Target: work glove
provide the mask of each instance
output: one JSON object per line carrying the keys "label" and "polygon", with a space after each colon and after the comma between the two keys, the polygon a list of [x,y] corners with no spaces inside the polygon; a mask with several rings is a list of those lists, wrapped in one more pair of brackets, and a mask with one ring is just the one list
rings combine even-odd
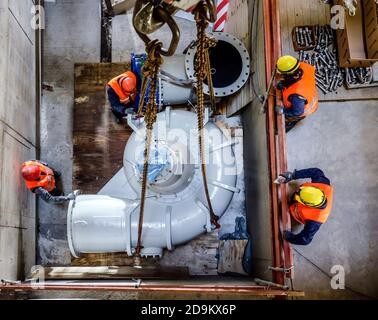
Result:
{"label": "work glove", "polygon": [[286,171],[288,172],[281,173],[278,178],[274,181],[277,184],[282,184],[287,183],[293,180],[293,176],[295,171],[293,172],[292,172]]}
{"label": "work glove", "polygon": [[285,88],[284,85],[283,81],[279,81],[276,85],[276,88],[279,90],[283,90]]}
{"label": "work glove", "polygon": [[71,193],[67,195],[67,199],[70,200],[75,200],[76,197],[74,193]]}
{"label": "work glove", "polygon": [[284,112],[284,107],[280,106],[275,106],[275,109],[276,113],[281,114],[285,113]]}

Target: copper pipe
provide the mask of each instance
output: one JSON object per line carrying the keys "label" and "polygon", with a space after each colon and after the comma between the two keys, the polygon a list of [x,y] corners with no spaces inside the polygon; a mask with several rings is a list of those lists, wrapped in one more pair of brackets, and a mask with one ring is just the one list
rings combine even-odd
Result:
{"label": "copper pipe", "polygon": [[[267,137],[269,149],[270,175],[271,181],[270,189],[271,191],[271,206],[272,246],[273,266],[280,268],[290,268],[294,262],[290,245],[282,239],[280,227],[280,219],[285,230],[290,228],[290,219],[288,211],[286,186],[277,187],[273,182],[279,173],[287,169],[286,150],[286,139],[284,121],[284,116],[276,114],[274,108],[276,104],[282,104],[279,90],[275,90],[276,102],[273,96],[269,96],[267,108]],[[265,46],[266,80],[268,86],[269,81],[276,62],[281,53],[280,21],[277,0],[268,0],[263,2],[264,20]],[[285,274],[281,272],[273,271],[273,278],[275,283],[284,284],[285,280],[285,276],[292,277],[292,270]]]}
{"label": "copper pipe", "polygon": [[267,287],[257,286],[193,286],[195,285],[187,286],[183,286],[179,287],[170,285],[145,285],[141,284],[139,287],[129,286],[124,286],[102,285],[98,284],[90,285],[64,284],[60,285],[56,284],[39,284],[39,289],[35,283],[34,287],[30,284],[19,284],[15,285],[10,285],[0,286],[0,291],[41,291],[45,290],[50,291],[54,290],[61,291],[115,291],[138,292],[178,293],[183,293],[226,294],[235,294],[255,296],[304,296],[304,293],[300,291],[292,291],[276,289],[268,289]]}
{"label": "copper pipe", "polygon": [[[278,173],[287,171],[286,135],[285,128],[285,118],[283,114],[276,114],[277,132],[278,139],[277,143],[278,155]],[[282,55],[282,51],[280,21],[279,9],[277,0],[271,0],[272,4],[271,10],[272,16],[272,29],[273,41],[275,50],[272,58],[274,62]],[[279,200],[283,230],[291,230],[291,224],[290,215],[288,209],[288,205],[287,186],[283,184],[278,187],[280,192],[279,195]],[[284,257],[283,266],[286,270],[293,266],[293,252],[289,243],[283,240],[282,235],[281,236]],[[283,106],[282,99],[282,92],[276,89],[276,101],[275,105]],[[294,278],[293,269],[290,269],[291,270],[284,275],[289,278]]]}

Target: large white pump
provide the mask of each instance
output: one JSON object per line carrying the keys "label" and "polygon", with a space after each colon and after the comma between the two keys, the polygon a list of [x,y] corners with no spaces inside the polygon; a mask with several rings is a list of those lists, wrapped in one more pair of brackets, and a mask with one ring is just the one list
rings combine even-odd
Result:
{"label": "large white pump", "polygon": [[[192,112],[167,108],[164,112],[159,113],[154,128],[154,136],[151,151],[149,177],[142,236],[142,256],[161,256],[164,248],[171,250],[174,246],[182,244],[212,229],[203,186],[198,150],[197,115]],[[135,123],[130,119],[129,123],[134,130],[126,146],[124,156],[124,168],[113,177],[98,195],[78,195],[75,200],[70,202],[67,221],[69,247],[72,254],[77,257],[82,253],[127,252],[131,256],[137,243],[137,232],[140,206],[141,176],[143,164],[144,139],[146,131],[144,122]],[[215,213],[220,217],[225,212],[235,192],[239,191],[236,187],[237,171],[233,148],[233,140],[212,122],[205,120],[206,156],[208,160],[207,169],[210,196]]]}
{"label": "large white pump", "polygon": [[[195,113],[177,109],[173,110],[168,106],[195,102],[193,95],[193,87],[195,83],[194,64],[196,53],[196,46],[190,46],[184,55],[165,57],[160,74],[158,101],[160,106],[167,106],[165,111],[159,113],[154,128],[154,136],[149,167],[148,193],[145,204],[141,254],[145,256],[161,256],[164,248],[171,250],[174,246],[182,244],[212,229],[202,180],[198,149],[197,117]],[[137,242],[137,234],[140,206],[141,178],[146,129],[142,119],[135,123],[129,114],[128,121],[134,132],[129,139],[124,152],[124,166],[97,195],[79,195],[69,205],[67,221],[68,241],[72,255],[77,257],[82,253],[126,252],[132,256]],[[205,142],[207,165],[207,173],[210,197],[215,214],[221,217],[229,205],[234,193],[239,191],[236,187],[237,171],[232,139],[227,132],[220,129],[212,122],[208,122],[208,115],[205,119]],[[250,59],[247,50],[239,40],[230,34],[219,32],[209,34],[218,40],[216,47],[210,49],[209,55],[215,96],[219,98],[233,94],[242,88],[247,82],[250,72]],[[134,55],[131,64],[137,69],[139,58]],[[209,94],[209,88],[205,82],[204,93]]]}

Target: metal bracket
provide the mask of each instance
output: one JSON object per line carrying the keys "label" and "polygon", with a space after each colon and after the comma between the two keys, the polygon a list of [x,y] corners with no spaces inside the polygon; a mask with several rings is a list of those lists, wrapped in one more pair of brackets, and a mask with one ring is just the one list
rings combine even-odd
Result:
{"label": "metal bracket", "polygon": [[133,279],[131,280],[135,282],[134,288],[139,288],[142,282],[142,279]]}
{"label": "metal bracket", "polygon": [[278,272],[282,272],[286,274],[286,273],[290,273],[291,270],[294,269],[294,266],[288,267],[290,268],[285,268],[273,267],[269,266],[268,269],[269,270]]}
{"label": "metal bracket", "polygon": [[257,278],[256,279],[255,277],[254,282],[259,285],[264,285],[270,287],[276,287],[281,288],[285,290],[289,290],[289,287],[287,285],[283,285],[268,281]]}

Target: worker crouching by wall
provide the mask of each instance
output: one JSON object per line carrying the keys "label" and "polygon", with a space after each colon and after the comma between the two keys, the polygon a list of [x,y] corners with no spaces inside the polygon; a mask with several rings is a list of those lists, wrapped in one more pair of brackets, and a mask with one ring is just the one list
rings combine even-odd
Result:
{"label": "worker crouching by wall", "polygon": [[284,108],[277,108],[276,111],[285,114],[286,126],[286,133],[290,130],[300,121],[317,110],[318,106],[318,92],[316,86],[315,71],[315,67],[309,64],[300,61],[294,57],[290,56],[284,56],[279,58],[277,64],[277,71],[282,75],[282,79],[277,83],[276,88],[282,90]]}
{"label": "worker crouching by wall", "polygon": [[27,188],[45,201],[51,203],[60,203],[68,201],[75,199],[75,195],[71,192],[68,196],[58,195],[58,192],[56,188],[56,177],[59,177],[61,174],[48,166],[45,162],[34,160],[23,162],[21,172],[26,184]]}
{"label": "worker crouching by wall", "polygon": [[299,234],[294,234],[288,230],[284,232],[284,239],[293,244],[300,245],[306,245],[310,244],[314,236],[322,224],[326,222],[331,211],[332,207],[333,193],[333,189],[328,178],[324,175],[323,171],[317,168],[308,168],[310,169],[294,170],[294,172],[287,172],[280,174],[275,183],[287,183],[293,180],[300,179],[311,179],[311,182],[307,182],[303,184],[295,191],[290,200],[289,209],[292,216],[297,222],[304,225],[303,229]]}
{"label": "worker crouching by wall", "polygon": [[134,113],[133,103],[136,97],[136,93],[137,81],[135,74],[131,71],[127,71],[108,82],[107,89],[108,98],[111,105],[112,111],[116,118],[118,123],[123,119],[128,113]]}

